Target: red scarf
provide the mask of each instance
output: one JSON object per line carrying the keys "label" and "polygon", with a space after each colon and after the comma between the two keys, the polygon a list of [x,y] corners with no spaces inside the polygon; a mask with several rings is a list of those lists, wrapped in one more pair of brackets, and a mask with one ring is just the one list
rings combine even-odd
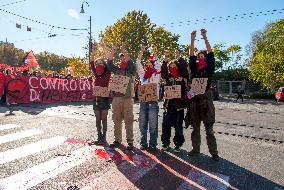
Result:
{"label": "red scarf", "polygon": [[120,68],[121,70],[125,70],[127,67],[127,62],[125,61],[121,61],[120,64]]}
{"label": "red scarf", "polygon": [[150,67],[147,67],[145,70],[144,79],[148,79],[152,77],[152,76],[155,72],[155,69]]}
{"label": "red scarf", "polygon": [[96,70],[96,74],[99,76],[103,74],[104,70],[105,69],[103,65],[99,64],[101,65],[97,65]]}
{"label": "red scarf", "polygon": [[170,73],[174,78],[178,78],[179,76],[179,71],[177,67],[171,67],[170,69]]}
{"label": "red scarf", "polygon": [[204,58],[200,59],[199,57],[197,64],[197,71],[198,71],[207,66],[206,59]]}

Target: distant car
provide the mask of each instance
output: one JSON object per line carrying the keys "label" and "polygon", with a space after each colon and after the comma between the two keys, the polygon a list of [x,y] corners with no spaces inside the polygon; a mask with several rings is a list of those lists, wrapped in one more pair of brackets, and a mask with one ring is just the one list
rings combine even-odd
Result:
{"label": "distant car", "polygon": [[278,101],[284,101],[284,87],[280,87],[276,93],[275,91],[275,99]]}

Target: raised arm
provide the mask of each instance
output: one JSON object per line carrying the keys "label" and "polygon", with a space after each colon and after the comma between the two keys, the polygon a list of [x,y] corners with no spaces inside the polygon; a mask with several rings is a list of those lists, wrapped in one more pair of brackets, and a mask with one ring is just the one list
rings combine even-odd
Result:
{"label": "raised arm", "polygon": [[110,71],[115,72],[119,70],[118,66],[113,63],[114,55],[116,51],[116,49],[117,49],[115,45],[113,45],[111,51],[112,52],[107,53],[106,58],[107,56],[107,65]]}
{"label": "raised arm", "polygon": [[143,45],[141,45],[141,48],[138,54],[136,62],[137,72],[140,78],[144,76],[145,72],[143,67],[141,63],[141,59],[144,51],[145,51],[145,46]]}
{"label": "raised arm", "polygon": [[123,42],[121,46],[121,50],[125,57],[126,62],[130,61],[130,59],[131,59],[129,54],[127,50],[126,49],[126,44]]}
{"label": "raised arm", "polygon": [[196,36],[196,31],[194,30],[191,34],[191,39],[190,50],[189,54],[190,56],[194,56],[194,44]]}
{"label": "raised arm", "polygon": [[151,45],[152,51],[154,54],[155,59],[158,59],[158,56],[155,45],[151,44],[153,45]]}
{"label": "raised arm", "polygon": [[211,46],[207,38],[207,34],[206,36],[207,32],[205,29],[201,29],[201,34],[205,42],[206,48],[208,53],[212,52]]}
{"label": "raised arm", "polygon": [[90,57],[90,61],[89,65],[90,63],[90,68],[93,74],[96,75],[94,61],[94,56],[97,46],[98,45],[94,42],[92,45],[92,49]]}
{"label": "raised arm", "polygon": [[141,61],[143,54],[145,50],[145,46],[143,45],[141,45],[141,48],[139,52],[137,58],[137,62],[138,60]]}

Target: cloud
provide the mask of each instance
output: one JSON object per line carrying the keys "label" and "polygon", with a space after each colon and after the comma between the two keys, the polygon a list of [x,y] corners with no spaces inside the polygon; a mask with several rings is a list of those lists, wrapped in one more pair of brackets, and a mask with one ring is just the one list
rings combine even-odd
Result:
{"label": "cloud", "polygon": [[68,15],[78,20],[80,17],[76,10],[72,9],[69,9],[68,11]]}

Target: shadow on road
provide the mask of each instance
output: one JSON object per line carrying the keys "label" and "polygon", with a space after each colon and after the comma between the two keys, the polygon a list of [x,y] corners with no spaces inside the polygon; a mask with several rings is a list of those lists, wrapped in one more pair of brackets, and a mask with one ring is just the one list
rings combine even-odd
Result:
{"label": "shadow on road", "polygon": [[[118,170],[122,174],[138,189],[153,189],[174,190],[197,189],[246,189],[244,190],[258,189],[269,190],[282,189],[282,186],[243,168],[227,160],[221,158],[219,162],[214,161],[209,157],[203,154],[197,157],[191,158],[187,156],[188,152],[184,150],[179,154],[175,154],[171,151],[167,152],[158,151],[142,151],[136,148],[132,151],[128,151],[124,146],[114,149],[105,146],[106,152],[110,155]],[[125,183],[123,189],[132,189],[129,184]],[[110,184],[112,180],[110,175]]]}

